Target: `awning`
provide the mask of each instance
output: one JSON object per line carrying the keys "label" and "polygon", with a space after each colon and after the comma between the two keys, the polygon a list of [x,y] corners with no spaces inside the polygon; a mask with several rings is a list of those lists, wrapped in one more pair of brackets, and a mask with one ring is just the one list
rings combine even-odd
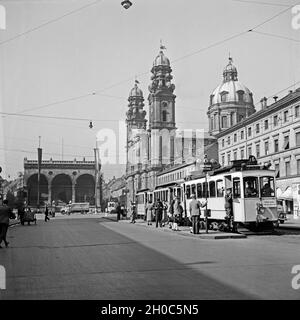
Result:
{"label": "awning", "polygon": [[173,182],[170,183],[162,184],[155,187],[155,190],[162,188],[177,186],[181,186],[177,183]]}
{"label": "awning", "polygon": [[279,199],[293,201],[292,189],[293,188],[289,187],[279,196],[278,197]]}

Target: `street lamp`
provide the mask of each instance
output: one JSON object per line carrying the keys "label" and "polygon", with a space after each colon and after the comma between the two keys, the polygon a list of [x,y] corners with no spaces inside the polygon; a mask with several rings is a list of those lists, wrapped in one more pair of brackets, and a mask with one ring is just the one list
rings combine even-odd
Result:
{"label": "street lamp", "polygon": [[130,8],[132,6],[132,2],[128,0],[125,0],[121,2],[121,5],[126,9]]}

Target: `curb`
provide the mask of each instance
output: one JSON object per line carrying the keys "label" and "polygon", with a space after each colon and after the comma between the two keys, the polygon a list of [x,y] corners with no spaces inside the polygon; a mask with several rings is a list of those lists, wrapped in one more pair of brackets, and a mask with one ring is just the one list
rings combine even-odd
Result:
{"label": "curb", "polygon": [[[167,228],[158,228],[152,227],[151,229],[153,230],[172,233],[173,234],[177,234],[183,236],[192,238],[197,239],[205,239],[209,240],[211,239],[215,240],[230,239],[243,239],[247,238],[247,235],[241,234],[231,234],[233,233],[225,234],[215,234],[211,233],[205,234],[207,233],[201,233],[196,235],[184,230],[175,231],[171,229]],[[136,222],[135,225],[138,226],[142,227],[147,228],[147,227],[146,223]],[[116,220],[108,217],[104,217],[104,218],[113,222],[117,222]],[[119,220],[119,222],[124,223],[130,220]]]}

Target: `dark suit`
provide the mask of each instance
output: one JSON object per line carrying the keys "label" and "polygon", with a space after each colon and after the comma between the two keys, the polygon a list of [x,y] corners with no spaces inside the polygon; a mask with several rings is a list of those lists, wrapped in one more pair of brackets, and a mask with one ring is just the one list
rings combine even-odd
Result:
{"label": "dark suit", "polygon": [[0,246],[3,240],[5,243],[6,246],[8,242],[7,243],[6,237],[9,224],[9,219],[11,215],[11,210],[7,205],[4,205],[0,206]]}

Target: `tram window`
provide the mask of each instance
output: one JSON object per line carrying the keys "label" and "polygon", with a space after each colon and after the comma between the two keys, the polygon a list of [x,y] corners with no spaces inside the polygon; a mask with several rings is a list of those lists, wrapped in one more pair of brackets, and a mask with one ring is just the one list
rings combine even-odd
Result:
{"label": "tram window", "polygon": [[240,180],[240,178],[234,178],[233,181],[233,198],[240,198],[241,196]]}
{"label": "tram window", "polygon": [[274,179],[273,177],[266,176],[260,178],[261,194],[262,197],[273,197],[275,196]]}
{"label": "tram window", "polygon": [[217,197],[223,197],[224,195],[224,185],[223,180],[218,180],[216,181]]}
{"label": "tram window", "polygon": [[245,198],[259,197],[258,196],[258,178],[256,177],[245,177],[244,180],[244,192]]}
{"label": "tram window", "polygon": [[177,188],[177,198],[178,196],[180,200],[181,198],[181,189],[179,188]]}
{"label": "tram window", "polygon": [[210,197],[216,197],[215,181],[210,181],[209,184],[209,191]]}
{"label": "tram window", "polygon": [[202,198],[202,187],[201,183],[198,183],[197,186],[197,198]]}
{"label": "tram window", "polygon": [[207,183],[203,183],[202,186],[203,194],[203,198],[208,198],[209,197],[208,188],[208,183],[206,182]]}
{"label": "tram window", "polygon": [[187,199],[190,199],[191,195],[191,191],[190,186],[191,185],[186,186],[186,195]]}
{"label": "tram window", "polygon": [[191,187],[191,194],[197,195],[196,194],[196,188],[195,184],[192,184]]}

